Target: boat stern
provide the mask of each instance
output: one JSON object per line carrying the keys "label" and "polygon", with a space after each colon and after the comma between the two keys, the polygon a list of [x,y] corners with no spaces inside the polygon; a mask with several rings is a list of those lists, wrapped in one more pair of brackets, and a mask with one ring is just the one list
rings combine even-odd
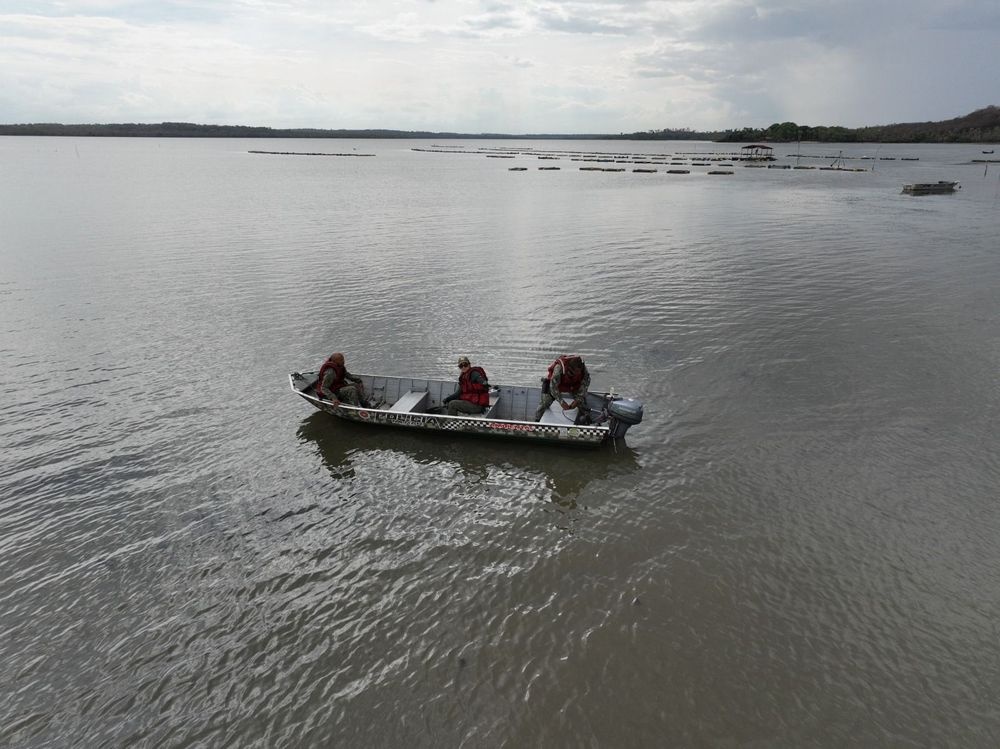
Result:
{"label": "boat stern", "polygon": [[643,417],[644,407],[642,401],[634,398],[621,398],[612,401],[608,406],[610,437],[614,439],[623,438],[631,426],[641,423]]}

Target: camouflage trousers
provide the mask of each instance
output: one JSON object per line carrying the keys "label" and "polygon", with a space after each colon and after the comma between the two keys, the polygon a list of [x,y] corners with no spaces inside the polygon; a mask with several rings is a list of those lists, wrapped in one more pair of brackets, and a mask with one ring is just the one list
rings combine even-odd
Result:
{"label": "camouflage trousers", "polygon": [[540,421],[545,412],[555,400],[553,396],[547,393],[542,393],[539,405],[536,410],[534,419],[536,422]]}
{"label": "camouflage trousers", "polygon": [[455,416],[458,415],[473,415],[483,413],[484,407],[462,399],[457,398],[450,401],[447,405],[447,415]]}
{"label": "camouflage trousers", "polygon": [[336,399],[353,406],[361,406],[363,397],[363,386],[355,384],[350,384],[342,387],[336,391]]}

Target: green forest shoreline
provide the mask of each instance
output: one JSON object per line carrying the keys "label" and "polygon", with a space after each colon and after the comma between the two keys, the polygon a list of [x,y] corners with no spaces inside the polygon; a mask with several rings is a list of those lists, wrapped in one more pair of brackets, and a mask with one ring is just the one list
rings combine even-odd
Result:
{"label": "green forest shoreline", "polygon": [[688,129],[666,129],[614,134],[521,134],[412,131],[381,129],[332,129],[298,128],[288,129],[252,126],[208,125],[178,122],[101,124],[64,124],[52,123],[0,124],[1,135],[104,137],[323,138],[392,139],[532,139],[591,140],[704,140],[720,142],[789,142],[804,141],[850,143],[896,142],[901,143],[1000,143],[1000,107],[991,105],[959,118],[936,122],[904,123],[856,128],[802,125],[792,122],[775,123],[769,127],[719,131],[696,131]]}

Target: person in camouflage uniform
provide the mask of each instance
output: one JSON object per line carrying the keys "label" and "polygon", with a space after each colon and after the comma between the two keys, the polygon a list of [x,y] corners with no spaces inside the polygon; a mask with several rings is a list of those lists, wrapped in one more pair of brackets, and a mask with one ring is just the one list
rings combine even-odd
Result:
{"label": "person in camouflage uniform", "polygon": [[[550,365],[546,381],[548,385],[547,392],[544,387],[539,405],[535,413],[535,421],[539,422],[547,409],[558,399],[563,410],[580,409],[578,413],[583,416],[585,407],[585,399],[591,380],[589,372],[580,356],[561,356]],[[573,396],[573,401],[565,401],[560,396],[565,393]]]}
{"label": "person in camouflage uniform", "polygon": [[318,397],[336,401],[341,401],[353,406],[364,406],[364,388],[361,378],[350,373],[346,369],[344,355],[338,352],[331,355],[323,364],[320,371],[316,389]]}

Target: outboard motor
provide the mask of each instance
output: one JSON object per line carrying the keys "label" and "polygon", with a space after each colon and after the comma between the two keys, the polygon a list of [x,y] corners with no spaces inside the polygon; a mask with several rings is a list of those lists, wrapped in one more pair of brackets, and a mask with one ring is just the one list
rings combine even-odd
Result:
{"label": "outboard motor", "polygon": [[643,417],[643,404],[640,400],[631,398],[624,398],[611,401],[608,406],[610,436],[615,439],[622,438],[630,427],[641,422]]}

